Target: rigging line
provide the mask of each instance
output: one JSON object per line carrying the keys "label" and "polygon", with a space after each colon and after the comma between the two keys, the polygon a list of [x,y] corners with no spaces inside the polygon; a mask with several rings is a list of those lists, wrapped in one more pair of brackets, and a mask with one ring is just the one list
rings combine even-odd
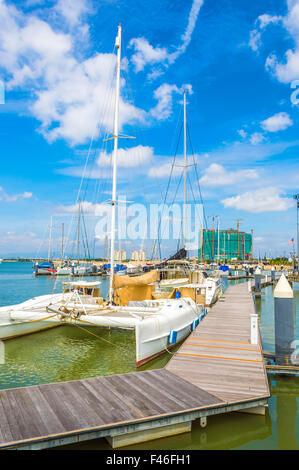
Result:
{"label": "rigging line", "polygon": [[82,212],[82,217],[83,227],[86,239],[86,244],[88,257],[90,260],[90,252],[88,242],[88,240],[86,228],[85,219],[83,211]]}
{"label": "rigging line", "polygon": [[[160,180],[154,164],[152,167],[152,172],[153,170],[154,177],[158,185],[161,194],[161,198],[163,201],[163,194],[162,185],[160,182]],[[173,149],[175,140],[174,136],[177,135],[177,131],[179,124],[182,112],[182,108],[179,113],[176,125],[175,131],[170,148],[170,149]],[[180,133],[181,135],[183,123],[182,125],[181,123],[181,128]],[[151,161],[152,163],[156,163],[152,161],[153,160],[151,157]],[[177,147],[175,153],[176,154],[177,152]],[[178,148],[178,143],[177,146]],[[171,151],[172,154],[172,150]]]}
{"label": "rigging line", "polygon": [[[98,135],[100,136],[104,131],[104,124],[105,116],[109,114],[108,112],[112,105],[112,98],[113,90],[112,86],[108,87],[107,88],[106,99],[103,107],[102,116],[100,120],[100,124],[98,126]],[[103,141],[101,146],[99,145],[100,139],[96,139],[96,144],[94,149],[93,150],[93,156],[91,160],[91,164],[89,170],[89,175],[91,175],[95,165],[96,160],[96,156],[101,147],[103,148]],[[85,188],[83,196],[83,200],[85,200],[86,195],[89,184],[89,178],[86,178],[86,181]],[[111,68],[108,75],[109,77],[111,74]]]}
{"label": "rigging line", "polygon": [[[95,135],[97,131],[97,126],[95,126],[94,130],[93,130],[87,155],[80,183],[79,188],[77,193],[76,204],[77,206],[80,196],[80,195],[82,188],[83,182],[85,178],[86,173],[89,160],[93,142],[94,140]],[[71,231],[73,225],[74,219],[74,214],[73,214],[69,228],[67,239],[69,240]],[[113,55],[115,51],[115,45],[113,49]]]}
{"label": "rigging line", "polygon": [[35,254],[35,258],[37,258],[41,250],[41,248],[45,241],[46,235],[49,231],[50,226],[48,224],[44,230],[44,232],[42,236],[42,238],[40,242],[40,244]]}
{"label": "rigging line", "polygon": [[[75,323],[71,323],[72,325],[77,327],[77,328],[81,329],[86,332],[87,332],[91,335],[96,337],[96,338],[101,340],[119,349],[127,352],[127,349],[112,342],[99,336],[92,332],[91,332],[87,329],[82,327]],[[92,326],[92,323],[90,322],[85,321],[85,323],[90,323]],[[80,320],[83,322],[84,322],[84,320]]]}
{"label": "rigging line", "polygon": [[[180,179],[177,186],[174,196],[170,205],[171,206],[172,206],[177,196],[178,191],[182,181],[183,176],[183,172],[182,171],[180,178]],[[164,228],[164,233],[163,231],[162,236],[164,235],[166,228]],[[160,239],[159,242],[160,244]]]}
{"label": "rigging line", "polygon": [[[155,179],[160,192],[161,198],[162,201],[164,192],[162,188],[162,185],[158,176],[157,171],[154,164],[155,163],[153,157],[151,157],[150,160],[153,165],[151,167],[152,172]],[[132,90],[128,73],[127,73],[126,69],[123,69],[123,70],[125,77],[125,82],[127,86],[129,94],[129,96],[133,104],[134,104],[134,102]],[[171,153],[172,154],[174,148],[175,140],[175,136],[177,135],[177,131],[181,117],[182,111],[182,107],[180,107],[180,111],[178,115],[178,119],[177,119],[175,131],[173,135],[172,142],[170,147]],[[144,134],[141,128],[136,126],[133,130],[136,130],[136,134],[139,134],[139,139],[142,144],[145,141],[144,136]],[[126,47],[125,42],[124,40],[124,48]]]}
{"label": "rigging line", "polygon": [[[208,226],[206,216],[204,204],[202,194],[200,185],[199,181],[199,177],[197,169],[197,163],[195,160],[195,156],[192,143],[190,133],[189,126],[187,123],[187,129],[188,133],[189,141],[191,148],[192,155],[195,169],[197,184],[199,192],[201,203],[203,208],[203,212],[204,222],[206,228],[208,231]],[[212,244],[208,236],[207,241],[207,245],[208,243],[210,253],[212,253]]]}
{"label": "rigging line", "polygon": [[[163,204],[163,208],[165,206],[167,198],[171,180],[175,162],[178,148],[182,131],[183,124],[182,122],[181,126],[178,140],[177,145],[173,159],[173,161],[169,178]],[[161,225],[162,214],[161,213],[158,227],[157,236],[159,239],[159,233]],[[157,239],[156,238],[154,245],[152,253],[152,257],[156,247],[157,243]],[[162,208],[162,212],[163,214],[163,210]]]}

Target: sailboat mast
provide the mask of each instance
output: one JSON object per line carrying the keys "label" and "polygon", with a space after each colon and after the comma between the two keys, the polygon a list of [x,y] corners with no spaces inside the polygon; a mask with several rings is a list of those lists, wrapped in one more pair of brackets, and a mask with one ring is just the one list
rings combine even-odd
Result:
{"label": "sailboat mast", "polygon": [[112,195],[111,228],[111,244],[110,267],[110,272],[109,295],[109,302],[111,303],[113,299],[113,288],[114,266],[115,237],[115,230],[116,208],[116,196],[117,174],[117,161],[118,139],[119,115],[119,105],[120,83],[121,50],[121,39],[122,29],[120,24],[118,27],[118,34],[116,38],[115,46],[117,49],[117,59],[116,82],[115,102],[114,123],[114,129],[113,136],[114,140],[113,161],[113,180]]}
{"label": "sailboat mast", "polygon": [[52,237],[52,228],[53,220],[53,216],[51,216],[50,219],[50,225],[49,238],[48,255],[48,261],[50,261],[51,253]]}
{"label": "sailboat mast", "polygon": [[80,235],[81,213],[81,202],[79,198],[78,205],[78,222],[77,245],[77,256],[78,262],[79,264],[80,256]]}
{"label": "sailboat mast", "polygon": [[62,261],[63,263],[64,253],[64,223],[62,223],[62,259],[61,257]]}
{"label": "sailboat mast", "polygon": [[183,218],[183,240],[185,250],[186,248],[187,226],[187,204],[186,206],[187,198],[187,146],[186,125],[186,90],[184,90],[184,197]]}

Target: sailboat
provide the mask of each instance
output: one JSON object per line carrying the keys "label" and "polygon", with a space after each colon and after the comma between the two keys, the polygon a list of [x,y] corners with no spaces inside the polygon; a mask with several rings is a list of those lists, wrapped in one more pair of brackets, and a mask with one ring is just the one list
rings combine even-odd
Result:
{"label": "sailboat", "polygon": [[[209,276],[201,270],[197,269],[190,270],[186,261],[180,260],[171,260],[172,262],[169,261],[167,268],[160,271],[160,280],[156,294],[157,295],[164,290],[170,292],[172,288],[174,293],[179,292],[182,297],[190,297],[198,302],[202,303],[206,306],[210,307],[217,301],[222,292],[222,286],[219,277]],[[186,90],[184,90],[184,99],[183,101],[184,109],[184,191],[183,222],[183,233],[184,247],[180,251],[187,256],[187,196],[187,171],[188,167],[187,152],[187,135]],[[175,262],[178,266],[176,270],[171,269]],[[162,273],[165,275],[163,279]]]}
{"label": "sailboat", "polygon": [[39,297],[28,301],[18,306],[5,307],[0,310],[0,323],[2,318],[6,319],[5,329],[0,326],[0,340],[5,338],[11,326],[10,334],[16,336],[46,328],[60,324],[76,324],[74,325],[129,329],[135,331],[136,343],[136,364],[139,366],[171,348],[189,335],[203,316],[203,311],[192,298],[175,298],[153,299],[151,294],[154,289],[154,284],[157,274],[155,270],[144,275],[131,278],[127,275],[119,276],[121,283],[115,274],[115,232],[117,193],[117,169],[118,137],[121,52],[121,44],[122,28],[119,24],[115,46],[117,51],[116,85],[113,136],[114,141],[113,160],[113,178],[111,208],[111,233],[110,276],[108,302],[104,302],[99,293],[99,286],[93,283],[75,282],[65,284],[62,293]]}
{"label": "sailboat", "polygon": [[36,262],[33,267],[33,271],[35,275],[35,276],[46,275],[53,275],[56,271],[54,264],[51,260],[52,237],[53,219],[51,215],[50,222],[49,235],[48,256],[47,261]]}

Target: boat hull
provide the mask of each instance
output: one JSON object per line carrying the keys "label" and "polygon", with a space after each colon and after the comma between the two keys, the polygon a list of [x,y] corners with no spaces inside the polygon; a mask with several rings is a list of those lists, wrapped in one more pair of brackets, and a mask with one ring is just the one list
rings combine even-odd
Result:
{"label": "boat hull", "polygon": [[[62,322],[59,320],[40,320],[42,321],[35,320],[34,322],[28,321],[14,321],[7,319],[7,323],[0,323],[0,340],[4,341],[5,340],[11,339],[30,334],[45,330],[56,327],[62,325]],[[42,316],[45,317],[45,315]]]}

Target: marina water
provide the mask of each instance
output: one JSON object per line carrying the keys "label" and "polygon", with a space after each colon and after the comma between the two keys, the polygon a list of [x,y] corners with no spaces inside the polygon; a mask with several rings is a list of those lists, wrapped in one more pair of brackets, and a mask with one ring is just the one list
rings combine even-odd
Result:
{"label": "marina water", "polygon": [[[71,326],[65,326],[11,340],[5,342],[5,363],[0,365],[0,389],[55,382],[135,371],[135,338],[133,332]],[[299,449],[299,378],[278,377],[269,375],[269,382],[272,394],[266,416],[253,415],[241,413],[233,413],[209,417],[207,427],[202,430],[198,420],[193,423],[191,433],[157,440],[133,446],[129,449],[295,449]],[[32,273],[32,264],[23,262],[3,262],[0,266],[0,306],[16,304],[35,296],[62,291],[62,282],[69,280],[65,277],[57,278],[48,276],[34,277]],[[265,295],[256,299],[256,309],[260,319],[260,326],[264,350],[274,351],[274,317],[273,286],[264,288]],[[104,438],[62,448],[85,449],[109,449],[108,445]],[[163,367],[171,357],[167,353],[138,370],[144,370]],[[296,313],[296,339],[299,340],[299,284],[293,284]],[[108,280],[101,279],[101,295],[106,296],[108,289]],[[224,280],[224,290],[227,284]]]}

